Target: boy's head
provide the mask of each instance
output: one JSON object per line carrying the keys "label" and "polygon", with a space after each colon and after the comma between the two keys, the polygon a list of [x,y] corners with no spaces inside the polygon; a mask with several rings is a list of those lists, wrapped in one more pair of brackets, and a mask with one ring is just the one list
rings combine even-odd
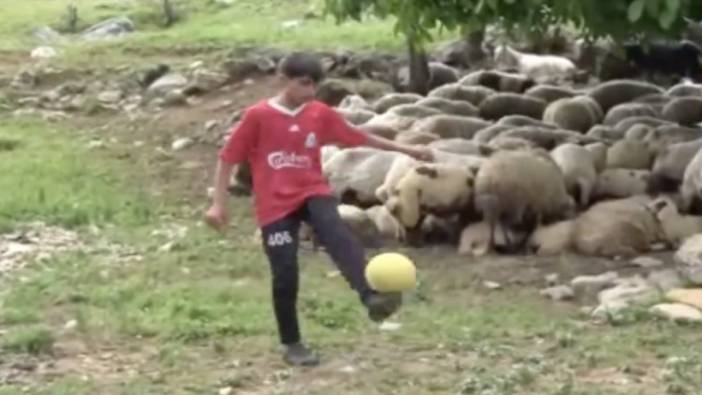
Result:
{"label": "boy's head", "polygon": [[285,82],[284,93],[288,100],[298,105],[314,99],[317,85],[324,77],[323,69],[320,61],[314,56],[308,53],[294,52],[284,58],[279,65],[279,74]]}

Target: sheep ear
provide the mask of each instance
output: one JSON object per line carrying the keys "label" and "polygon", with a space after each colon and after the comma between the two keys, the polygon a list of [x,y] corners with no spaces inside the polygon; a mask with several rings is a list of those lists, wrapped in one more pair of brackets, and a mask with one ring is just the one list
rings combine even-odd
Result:
{"label": "sheep ear", "polygon": [[668,202],[664,199],[661,198],[654,201],[650,204],[650,206],[656,214],[658,213],[668,205]]}

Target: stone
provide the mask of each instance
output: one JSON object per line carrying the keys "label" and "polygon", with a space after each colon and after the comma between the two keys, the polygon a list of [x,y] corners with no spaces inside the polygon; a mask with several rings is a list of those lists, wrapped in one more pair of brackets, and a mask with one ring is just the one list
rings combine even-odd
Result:
{"label": "stone", "polygon": [[588,275],[578,276],[571,280],[571,286],[577,294],[586,293],[596,293],[614,284],[619,277],[617,273],[613,271],[609,271],[598,275]]}
{"label": "stone", "polygon": [[498,283],[493,281],[484,281],[483,284],[486,288],[493,290],[500,289],[501,287],[502,286]]}
{"label": "stone", "polygon": [[302,23],[302,20],[288,20],[290,21],[285,21],[280,24],[282,28],[287,30],[301,27]]}
{"label": "stone", "polygon": [[633,305],[645,303],[659,296],[660,292],[640,276],[633,277],[620,280],[615,287],[603,290],[597,295],[600,305],[596,310],[602,308],[609,311],[614,311],[633,306]]}
{"label": "stone", "polygon": [[695,285],[702,285],[702,234],[697,234],[686,239],[678,249],[674,255],[674,258],[680,272],[684,279]]}
{"label": "stone", "polygon": [[60,33],[51,28],[47,26],[43,26],[37,28],[32,31],[32,35],[41,41],[45,43],[51,43],[61,41],[63,38]]}
{"label": "stone", "polygon": [[667,300],[674,302],[681,303],[693,306],[702,309],[702,288],[694,288],[690,289],[674,289],[667,292],[665,296]]}
{"label": "stone", "polygon": [[176,139],[172,144],[171,147],[173,151],[179,151],[184,149],[192,145],[193,141],[192,139],[188,138],[178,138],[180,139]]}
{"label": "stone", "polygon": [[649,309],[650,313],[656,316],[678,322],[702,322],[702,312],[694,307],[688,305],[677,303],[672,304],[660,304],[653,306]]}
{"label": "stone", "polygon": [[654,286],[662,292],[666,292],[672,289],[678,288],[685,285],[685,281],[678,272],[674,269],[667,269],[651,272],[647,277],[648,282]]}
{"label": "stone", "polygon": [[148,89],[150,92],[159,93],[163,94],[174,89],[181,88],[185,87],[188,83],[187,78],[181,74],[175,73],[171,73],[163,76],[158,79],[151,84]]}
{"label": "stone", "polygon": [[552,300],[556,301],[565,300],[569,300],[574,298],[575,294],[572,288],[566,285],[558,285],[560,286],[555,286],[544,289],[540,291],[540,295],[544,296]]}
{"label": "stone", "polygon": [[107,90],[109,91],[104,91],[99,94],[97,98],[100,102],[108,104],[114,104],[120,101],[123,96],[123,92],[118,90]]}
{"label": "stone", "polygon": [[163,105],[168,106],[174,106],[187,104],[187,98],[185,94],[182,89],[174,89],[167,92],[162,99],[163,101]]}
{"label": "stone", "polygon": [[396,331],[402,328],[402,324],[398,322],[384,321],[379,325],[379,329],[382,331]]}
{"label": "stone", "polygon": [[640,256],[630,261],[632,265],[643,268],[651,268],[663,266],[665,264],[661,260],[656,258],[644,256]]}
{"label": "stone", "polygon": [[59,54],[53,47],[47,46],[41,46],[33,49],[30,54],[30,57],[34,59],[46,59],[55,57]]}
{"label": "stone", "polygon": [[188,94],[203,93],[212,91],[222,86],[228,81],[229,77],[228,75],[211,71],[204,68],[198,68],[193,73],[192,80],[184,89],[185,93]]}
{"label": "stone", "polygon": [[114,17],[96,24],[85,30],[80,36],[85,40],[98,40],[119,37],[131,33],[135,31],[135,25],[130,19],[124,16],[120,16],[118,17]]}
{"label": "stone", "polygon": [[206,122],[204,126],[206,131],[209,132],[211,132],[215,130],[219,125],[219,121],[215,120],[210,120]]}

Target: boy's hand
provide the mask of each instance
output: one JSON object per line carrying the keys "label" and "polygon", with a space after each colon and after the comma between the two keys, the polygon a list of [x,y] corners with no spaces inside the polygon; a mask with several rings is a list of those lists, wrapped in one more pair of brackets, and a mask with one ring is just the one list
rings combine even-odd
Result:
{"label": "boy's hand", "polygon": [[207,224],[216,230],[222,233],[226,232],[227,226],[229,222],[229,215],[227,210],[217,205],[212,205],[209,210],[205,213],[204,220]]}

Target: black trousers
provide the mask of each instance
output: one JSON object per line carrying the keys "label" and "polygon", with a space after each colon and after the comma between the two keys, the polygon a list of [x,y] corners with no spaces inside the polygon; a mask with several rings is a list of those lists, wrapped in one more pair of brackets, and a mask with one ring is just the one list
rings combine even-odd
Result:
{"label": "black trousers", "polygon": [[272,275],[272,289],[273,305],[281,343],[288,344],[300,342],[300,333],[296,308],[299,282],[299,269],[297,257],[299,242],[299,231],[302,220],[308,223],[313,229],[319,241],[333,260],[348,283],[358,293],[362,302],[372,292],[364,276],[366,260],[364,248],[340,216],[337,210],[338,201],[329,195],[309,198],[302,207],[284,218],[261,228],[263,245],[271,267]]}

